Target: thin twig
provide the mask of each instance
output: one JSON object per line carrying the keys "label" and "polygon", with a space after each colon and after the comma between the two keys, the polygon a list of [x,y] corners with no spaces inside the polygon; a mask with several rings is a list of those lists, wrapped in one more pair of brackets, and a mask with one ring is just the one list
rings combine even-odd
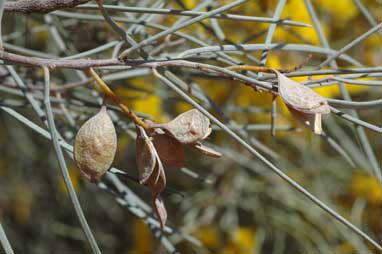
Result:
{"label": "thin twig", "polygon": [[[277,104],[276,97],[278,96],[272,95],[271,108],[271,135],[274,137],[276,133],[275,129],[275,125],[277,112]],[[271,24],[269,27],[266,38],[265,43],[265,44],[269,44],[272,43],[272,39],[277,26],[277,24]],[[286,1],[287,0],[280,0],[277,5],[276,8],[275,12],[273,16],[274,19],[279,19],[281,15],[281,13],[284,8]],[[260,64],[260,66],[265,66],[267,61],[269,51],[268,50],[264,50],[261,55]],[[262,74],[260,72],[259,77],[260,78]]]}
{"label": "thin twig", "polygon": [[[172,16],[177,15],[195,17],[205,14],[205,12],[184,10],[165,9],[157,8],[150,8],[130,6],[105,5],[103,5],[105,9],[112,11],[117,11],[137,13],[146,13],[168,15]],[[283,19],[279,19],[264,17],[259,17],[249,16],[230,14],[216,14],[210,18],[219,19],[236,20],[241,21],[254,22],[271,23],[275,24],[292,26],[305,27],[310,27],[310,25],[302,22],[294,21]],[[97,9],[97,5],[89,4],[84,4],[76,7],[76,9],[92,10]]]}
{"label": "thin twig", "polygon": [[44,96],[45,96],[44,103],[46,108],[46,112],[50,134],[51,134],[53,144],[56,154],[57,158],[64,180],[66,186],[71,200],[82,228],[89,243],[92,249],[93,253],[100,254],[101,252],[99,248],[87,222],[83,212],[76,193],[72,183],[70,177],[62,151],[60,146],[56,128],[55,126],[53,114],[50,101],[50,73],[48,68],[44,67],[45,87]]}
{"label": "thin twig", "polygon": [[8,2],[5,6],[5,12],[26,13],[24,14],[36,13],[45,14],[56,10],[63,9],[72,8],[80,4],[84,4],[90,0],[59,0],[61,1],[53,0],[19,0],[17,1]]}
{"label": "thin twig", "polygon": [[121,59],[126,59],[129,53],[133,51],[143,47],[156,40],[160,39],[160,38],[173,33],[179,30],[198,22],[211,17],[215,15],[223,12],[233,8],[244,3],[248,1],[249,0],[237,0],[233,2],[216,9],[205,13],[205,14],[199,16],[184,22],[176,26],[164,31],[150,37],[142,41],[137,45],[130,48],[122,52],[119,57]]}
{"label": "thin twig", "polygon": [[380,23],[376,26],[375,26],[349,43],[339,50],[333,55],[329,57],[318,66],[318,68],[321,68],[331,62],[338,57],[348,50],[361,42],[382,28],[382,23]]}
{"label": "thin twig", "polygon": [[146,129],[149,129],[149,126],[139,117],[125,105],[122,101],[109,87],[99,76],[91,67],[87,72],[88,74],[92,76],[97,83],[102,89],[106,96],[112,100],[115,104],[119,106],[124,113],[128,116],[130,120],[134,121],[137,125],[141,126]]}
{"label": "thin twig", "polygon": [[2,21],[4,9],[4,7],[6,4],[7,0],[1,0],[0,3],[0,50],[4,50],[3,44],[2,33],[2,28],[1,30],[2,25]]}
{"label": "thin twig", "polygon": [[0,224],[0,242],[5,252],[5,254],[14,254],[14,252],[10,243],[5,232],[3,227],[1,223]]}

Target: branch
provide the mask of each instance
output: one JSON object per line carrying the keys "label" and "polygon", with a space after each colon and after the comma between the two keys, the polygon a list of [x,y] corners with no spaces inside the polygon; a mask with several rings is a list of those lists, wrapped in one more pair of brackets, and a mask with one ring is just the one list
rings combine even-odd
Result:
{"label": "branch", "polygon": [[92,68],[90,68],[86,71],[90,76],[94,77],[93,78],[102,89],[106,96],[111,99],[114,103],[118,105],[125,114],[137,125],[142,126],[145,130],[149,129],[149,126],[140,118],[123,103],[122,101],[109,87],[99,76]]}
{"label": "branch", "polygon": [[58,162],[68,193],[74,207],[77,216],[80,222],[83,231],[91,247],[94,254],[102,254],[99,248],[92,232],[89,226],[85,217],[76,193],[72,183],[61,147],[59,143],[59,135],[56,128],[54,118],[53,111],[51,106],[50,97],[50,74],[49,70],[45,67],[43,68],[44,74],[44,84],[45,82],[44,91],[44,103],[46,110],[46,114],[48,122],[48,127],[50,132],[51,138]]}
{"label": "branch", "polygon": [[14,252],[8,239],[3,228],[1,222],[0,224],[0,242],[3,247],[4,250],[6,254],[14,254]]}
{"label": "branch", "polygon": [[7,2],[4,9],[6,12],[25,13],[25,14],[36,13],[45,14],[56,10],[63,9],[72,8],[78,5],[83,4],[90,1],[88,0],[20,0],[13,2]]}
{"label": "branch", "polygon": [[208,73],[218,74],[219,73],[221,77],[242,81],[246,84],[254,87],[259,86],[270,91],[272,89],[272,85],[267,82],[261,82],[230,70],[220,67],[212,65],[201,63],[184,60],[159,60],[155,61],[133,60],[121,60],[116,58],[108,59],[75,59],[71,60],[67,59],[49,59],[34,57],[28,57],[6,52],[0,50],[0,60],[3,60],[7,63],[11,63],[39,67],[48,67],[49,69],[60,68],[80,69],[85,70],[90,68],[110,66],[128,66],[138,68],[147,68],[170,67],[183,67],[195,69]]}

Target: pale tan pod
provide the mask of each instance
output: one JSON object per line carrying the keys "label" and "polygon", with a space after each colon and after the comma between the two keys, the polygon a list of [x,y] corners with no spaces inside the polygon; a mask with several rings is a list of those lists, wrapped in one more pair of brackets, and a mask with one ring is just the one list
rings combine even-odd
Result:
{"label": "pale tan pod", "polygon": [[169,123],[161,125],[163,129],[169,133],[182,144],[188,144],[196,142],[205,139],[211,132],[210,123],[209,119],[196,109],[192,109],[181,114],[171,121]]}
{"label": "pale tan pod", "polygon": [[113,123],[108,114],[105,106],[102,106],[101,110],[95,115],[84,123],[79,130],[75,138],[74,147],[74,159],[77,166],[80,170],[82,175],[92,182],[97,182],[100,178],[110,167],[114,159],[117,147],[117,138],[115,129]]}
{"label": "pale tan pod", "polygon": [[278,91],[280,96],[284,102],[287,106],[289,110],[296,119],[301,122],[314,131],[315,134],[322,135],[322,114],[330,114],[330,109],[327,100],[315,92],[311,89],[293,80],[288,78],[276,70],[273,71],[277,74],[278,79],[279,87]]}
{"label": "pale tan pod", "polygon": [[279,94],[284,102],[289,106],[298,111],[310,114],[326,114],[330,113],[330,109],[327,100],[314,91],[308,87],[301,84],[287,77],[276,70],[274,70],[277,75],[278,79],[279,87]]}

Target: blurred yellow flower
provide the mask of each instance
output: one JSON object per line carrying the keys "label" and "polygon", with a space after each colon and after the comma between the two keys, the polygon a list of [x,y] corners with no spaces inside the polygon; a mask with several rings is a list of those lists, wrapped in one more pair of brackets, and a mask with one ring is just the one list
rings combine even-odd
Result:
{"label": "blurred yellow flower", "polygon": [[377,178],[373,175],[369,175],[366,173],[362,171],[356,171],[352,176],[352,178],[350,184],[350,191],[354,196],[366,198],[368,202],[374,205],[381,204],[382,204],[382,191],[378,183],[378,182]]}
{"label": "blurred yellow flower", "polygon": [[203,244],[206,247],[211,249],[215,249],[219,247],[221,244],[221,242],[219,232],[215,227],[211,226],[207,227],[202,227],[197,230],[194,234]]}
{"label": "blurred yellow flower", "polygon": [[161,113],[161,100],[158,96],[154,95],[149,95],[144,99],[139,99],[133,100],[131,104],[134,111],[142,112],[143,113],[148,114],[157,120],[160,117]]}
{"label": "blurred yellow flower", "polygon": [[358,13],[358,9],[352,0],[342,0],[338,1],[328,0],[317,0],[317,6],[318,6],[323,10],[328,13],[331,14],[334,19],[338,21],[339,22],[334,22],[332,23],[338,26],[348,26],[347,20],[348,21],[352,18],[356,16]]}
{"label": "blurred yellow flower", "polygon": [[133,225],[133,234],[134,238],[133,242],[133,246],[130,253],[135,254],[147,254],[152,253],[152,234],[150,230],[146,224],[140,219],[135,219]]}
{"label": "blurred yellow flower", "polygon": [[240,227],[231,232],[231,240],[230,238],[232,245],[236,247],[237,252],[235,253],[243,253],[241,254],[248,253],[253,253],[253,250],[255,246],[255,231],[249,228],[244,227]]}
{"label": "blurred yellow flower", "polygon": [[[321,44],[314,28],[310,27],[278,27],[275,33],[275,37],[277,40],[292,43],[299,43],[308,42],[315,45]],[[303,1],[299,0],[289,0],[286,4],[281,16],[282,18],[287,19],[291,19],[297,21],[306,23],[311,25],[311,19],[309,14]],[[329,34],[329,27],[322,23],[321,25],[325,35]]]}

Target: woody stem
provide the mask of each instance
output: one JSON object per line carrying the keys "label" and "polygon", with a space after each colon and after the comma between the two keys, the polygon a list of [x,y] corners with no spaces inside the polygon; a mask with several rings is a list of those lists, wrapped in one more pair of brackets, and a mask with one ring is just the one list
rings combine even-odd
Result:
{"label": "woody stem", "polygon": [[145,129],[150,129],[148,125],[139,117],[132,111],[130,110],[128,106],[123,103],[122,101],[110,88],[94,70],[93,68],[89,68],[86,72],[91,76],[92,76],[97,83],[101,88],[105,94],[106,97],[111,99],[127,116],[127,117],[138,125],[143,127]]}

